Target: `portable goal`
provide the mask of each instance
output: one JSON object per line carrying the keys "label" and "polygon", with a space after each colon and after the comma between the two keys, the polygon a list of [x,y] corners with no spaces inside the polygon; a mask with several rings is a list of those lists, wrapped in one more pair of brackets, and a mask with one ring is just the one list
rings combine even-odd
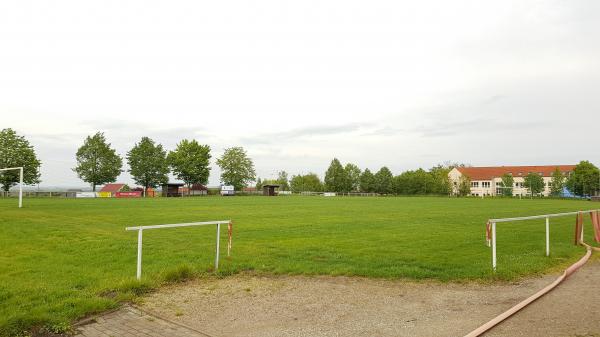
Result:
{"label": "portable goal", "polygon": [[216,241],[215,264],[215,271],[218,270],[219,265],[220,237],[220,229],[221,225],[228,224],[228,236],[227,255],[230,256],[232,245],[232,220],[223,220],[221,221],[198,222],[190,223],[169,224],[159,225],[142,226],[130,227],[126,227],[126,231],[138,231],[138,240],[137,263],[137,271],[136,275],[138,280],[141,280],[142,266],[142,238],[144,230],[154,229],[171,228],[184,227],[199,226],[216,225]]}
{"label": "portable goal", "polygon": [[[486,239],[488,247],[491,247],[492,263],[492,267],[493,271],[496,271],[497,263],[497,256],[496,227],[498,223],[523,221],[528,220],[545,219],[545,234],[546,250],[545,255],[550,256],[550,219],[560,217],[571,216],[581,214],[589,214],[600,210],[587,210],[585,211],[580,211],[561,213],[540,215],[508,218],[493,219],[489,219],[486,225]],[[583,241],[583,229],[579,239]]]}

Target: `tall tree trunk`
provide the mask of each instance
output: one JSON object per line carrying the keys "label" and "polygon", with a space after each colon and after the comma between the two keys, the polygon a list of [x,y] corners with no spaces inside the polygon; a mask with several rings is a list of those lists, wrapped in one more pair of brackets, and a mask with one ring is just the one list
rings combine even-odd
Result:
{"label": "tall tree trunk", "polygon": [[93,188],[93,192],[96,192],[96,184],[94,183],[92,183]]}

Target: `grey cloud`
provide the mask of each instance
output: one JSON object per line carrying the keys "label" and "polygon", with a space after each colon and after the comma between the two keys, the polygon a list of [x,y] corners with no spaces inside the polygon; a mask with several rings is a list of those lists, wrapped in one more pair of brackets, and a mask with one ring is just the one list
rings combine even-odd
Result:
{"label": "grey cloud", "polygon": [[291,141],[321,136],[330,136],[355,132],[372,126],[374,124],[360,123],[354,123],[350,124],[321,126],[314,126],[294,129],[287,131],[260,134],[252,137],[247,137],[241,138],[241,141],[246,144],[269,144],[284,141]]}

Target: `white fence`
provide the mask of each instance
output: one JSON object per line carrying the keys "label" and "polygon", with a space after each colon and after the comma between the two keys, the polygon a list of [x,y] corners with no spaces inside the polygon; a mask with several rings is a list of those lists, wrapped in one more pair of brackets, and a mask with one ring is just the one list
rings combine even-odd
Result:
{"label": "white fence", "polygon": [[600,211],[598,210],[588,210],[586,211],[581,211],[562,213],[531,216],[521,217],[505,218],[497,219],[490,219],[488,222],[490,228],[486,228],[486,233],[491,230],[491,242],[488,241],[488,246],[491,246],[492,254],[492,267],[495,272],[497,264],[496,239],[496,223],[512,222],[530,220],[541,219],[545,219],[546,239],[546,256],[549,256],[550,252],[550,218],[570,216],[574,215],[583,214],[589,214],[593,212]]}
{"label": "white fence", "polygon": [[169,228],[184,227],[197,226],[216,225],[216,242],[215,265],[215,271],[218,270],[219,262],[220,238],[220,228],[221,224],[228,224],[228,234],[229,232],[228,240],[227,255],[230,256],[232,244],[232,224],[231,220],[225,220],[221,221],[199,222],[191,223],[169,224],[144,226],[130,227],[126,227],[126,231],[138,231],[138,241],[137,264],[137,279],[141,280],[142,264],[142,238],[144,230],[154,229]]}

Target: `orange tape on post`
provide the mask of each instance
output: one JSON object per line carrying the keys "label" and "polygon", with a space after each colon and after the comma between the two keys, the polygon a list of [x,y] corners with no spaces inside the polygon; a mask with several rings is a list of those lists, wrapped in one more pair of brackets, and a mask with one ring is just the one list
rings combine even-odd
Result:
{"label": "orange tape on post", "polygon": [[600,242],[600,213],[597,211],[595,211],[590,213],[590,214],[592,221],[592,225],[594,232],[594,238],[596,242]]}
{"label": "orange tape on post", "polygon": [[578,213],[576,217],[575,234],[574,242],[575,246],[580,244],[582,240],[583,222],[583,215],[582,213]]}

